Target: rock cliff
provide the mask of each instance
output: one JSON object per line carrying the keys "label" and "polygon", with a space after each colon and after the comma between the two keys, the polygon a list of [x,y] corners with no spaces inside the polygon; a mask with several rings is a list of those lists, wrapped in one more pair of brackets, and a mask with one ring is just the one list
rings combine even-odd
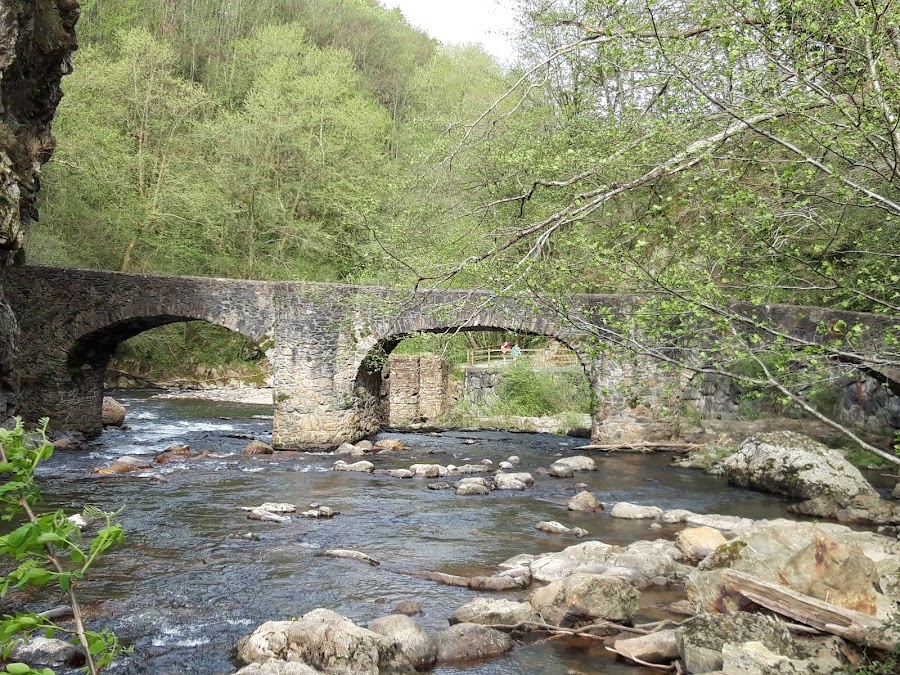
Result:
{"label": "rock cliff", "polygon": [[76,0],[3,0],[0,4],[0,423],[11,410],[16,385],[12,362],[16,341],[16,321],[7,303],[3,283],[3,270],[21,256],[24,232],[37,218],[36,200],[40,184],[40,166],[49,159],[55,147],[51,123],[61,97],[60,78],[71,71],[70,55],[77,47],[74,28],[81,10]]}

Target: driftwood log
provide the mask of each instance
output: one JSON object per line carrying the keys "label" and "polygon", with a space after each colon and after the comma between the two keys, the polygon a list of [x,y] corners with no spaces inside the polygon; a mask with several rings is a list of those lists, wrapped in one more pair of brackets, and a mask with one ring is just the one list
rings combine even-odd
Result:
{"label": "driftwood log", "polygon": [[844,608],[806,595],[779,585],[761,580],[751,575],[732,569],[722,570],[722,578],[730,589],[760,606],[824,632],[830,633],[854,642],[888,651],[897,646],[900,638],[896,631],[886,628],[882,621],[873,616]]}

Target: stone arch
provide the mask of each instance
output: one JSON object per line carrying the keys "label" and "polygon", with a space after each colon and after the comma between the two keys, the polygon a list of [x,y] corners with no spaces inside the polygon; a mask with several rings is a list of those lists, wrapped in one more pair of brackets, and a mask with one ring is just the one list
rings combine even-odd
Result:
{"label": "stone arch", "polygon": [[592,375],[594,364],[578,337],[561,330],[556,326],[540,318],[532,317],[524,321],[506,321],[493,317],[478,317],[465,323],[461,321],[456,325],[445,318],[440,321],[429,321],[427,314],[409,318],[402,318],[392,323],[389,328],[359,340],[352,368],[353,375],[352,392],[359,419],[364,421],[363,433],[370,434],[376,432],[386,421],[381,393],[383,368],[390,353],[405,339],[416,334],[453,334],[467,332],[507,332],[525,336],[550,338],[558,341],[574,353],[587,380],[593,388]]}

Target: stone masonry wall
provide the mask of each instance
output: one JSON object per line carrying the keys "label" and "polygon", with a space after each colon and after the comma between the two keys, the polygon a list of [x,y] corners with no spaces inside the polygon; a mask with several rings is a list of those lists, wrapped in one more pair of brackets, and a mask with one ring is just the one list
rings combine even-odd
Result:
{"label": "stone masonry wall", "polygon": [[[13,266],[7,270],[6,294],[18,320],[22,337],[15,367],[21,382],[21,411],[31,418],[50,416],[53,426],[99,434],[103,378],[109,358],[120,342],[150,328],[179,321],[202,320],[234,330],[262,345],[272,364],[276,402],[272,444],[281,449],[333,446],[374,434],[384,423],[381,393],[384,359],[403,338],[417,332],[447,333],[457,330],[500,330],[554,338],[573,349],[589,376],[597,401],[591,438],[599,442],[629,442],[673,437],[678,431],[678,407],[684,376],[661,368],[653,360],[611,350],[598,354],[584,353],[582,336],[522,303],[470,291],[437,291],[411,297],[399,291],[346,285],[297,282],[262,282]],[[418,415],[431,416],[441,404],[429,410],[421,404],[437,398],[445,378],[443,366],[419,363]],[[822,312],[790,308],[792,330],[814,334]],[[583,296],[584,312],[618,308],[623,300],[604,296]],[[836,312],[850,323],[866,319],[877,327],[889,319]]]}
{"label": "stone masonry wall", "polygon": [[449,367],[445,359],[432,355],[391,355],[388,360],[384,383],[384,391],[387,395],[388,422],[391,427],[407,426],[412,423],[435,422],[445,418],[449,410],[448,395]]}

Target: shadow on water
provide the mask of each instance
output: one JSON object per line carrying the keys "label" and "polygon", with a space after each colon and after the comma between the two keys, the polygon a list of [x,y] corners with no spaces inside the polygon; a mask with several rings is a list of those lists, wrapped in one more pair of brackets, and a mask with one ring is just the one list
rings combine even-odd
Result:
{"label": "shadow on water", "polygon": [[[82,588],[95,627],[108,626],[136,649],[113,672],[225,674],[235,670],[231,659],[236,641],[266,620],[293,618],[320,606],[333,609],[363,624],[390,611],[399,600],[416,599],[424,613],[415,619],[427,630],[443,630],[452,611],[477,595],[465,589],[443,586],[397,574],[396,570],[492,571],[496,564],[515,554],[557,551],[579,540],[537,532],[533,525],[543,519],[588,529],[591,538],[614,544],[674,536],[675,529],[650,530],[649,522],[612,519],[605,514],[577,514],[564,509],[576,482],[584,482],[603,503],[624,501],[759,518],[785,516],[785,502],[769,496],[728,487],[720,479],[670,465],[665,455],[609,455],[597,457],[599,471],[559,480],[535,472],[583,441],[552,436],[498,432],[398,434],[413,449],[375,460],[380,467],[391,468],[422,462],[459,464],[489,459],[496,464],[514,453],[522,458],[521,470],[535,473],[537,486],[525,492],[495,492],[482,497],[457,497],[452,490],[430,491],[423,481],[328,471],[334,457],[296,454],[244,457],[239,454],[250,438],[270,438],[271,421],[252,417],[271,414],[271,407],[155,399],[131,393],[120,400],[129,408],[128,430],[106,432],[88,453],[58,453],[40,472],[48,499],[72,512],[85,502],[109,509],[121,507],[127,545],[109,554]],[[655,673],[616,662],[600,644],[553,640],[517,646],[509,656],[463,667],[440,667],[434,673],[483,675],[564,674],[570,669],[586,674]],[[125,454],[155,455],[173,443],[188,443],[194,451],[206,450],[221,456],[162,464],[155,471],[162,479],[151,481],[146,474],[97,478],[89,475],[90,469]],[[284,526],[250,521],[238,507],[267,501],[326,504],[342,512],[330,521],[296,519]],[[380,567],[316,556],[325,548],[358,549],[383,562]],[[676,599],[672,593],[644,593],[642,615],[651,620],[661,617],[652,605]],[[250,532],[259,535],[259,542],[226,537]],[[524,598],[527,592],[502,595]]]}

